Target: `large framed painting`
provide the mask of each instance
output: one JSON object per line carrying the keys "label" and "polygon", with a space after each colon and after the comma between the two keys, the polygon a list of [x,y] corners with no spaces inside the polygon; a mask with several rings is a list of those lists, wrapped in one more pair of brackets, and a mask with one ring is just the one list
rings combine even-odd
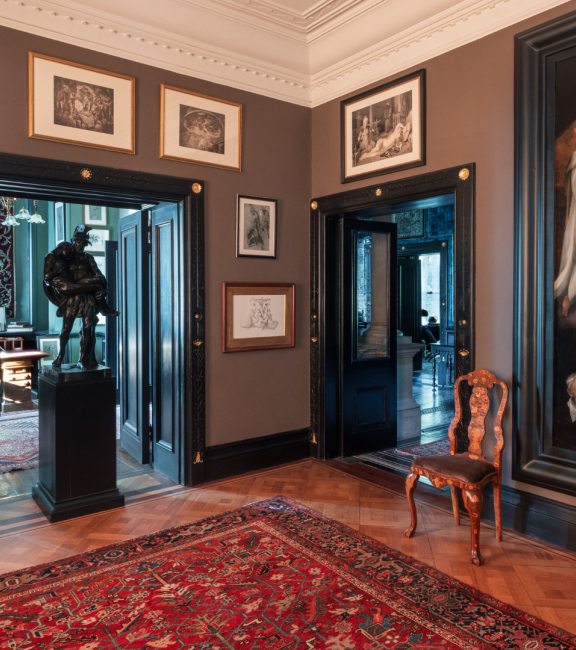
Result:
{"label": "large framed painting", "polygon": [[576,83],[576,11],[516,36],[516,91],[515,104],[516,126],[516,244],[515,326],[513,405],[514,476],[518,480],[576,495]]}
{"label": "large framed painting", "polygon": [[425,161],[425,69],[416,72],[348,99],[341,102],[341,182],[344,183],[424,165]]}
{"label": "large framed painting", "polygon": [[294,307],[295,287],[294,283],[267,283],[223,282],[222,289],[222,352],[235,352],[287,348],[294,347]]}
{"label": "large framed painting", "polygon": [[29,137],[131,154],[135,154],[135,78],[70,62],[29,51]]}
{"label": "large framed painting", "polygon": [[276,258],[276,234],[277,212],[277,200],[237,195],[237,241],[236,252],[238,257],[257,257]]}
{"label": "large framed painting", "polygon": [[237,171],[241,171],[242,104],[211,97],[190,91],[161,84],[160,151],[161,158]]}

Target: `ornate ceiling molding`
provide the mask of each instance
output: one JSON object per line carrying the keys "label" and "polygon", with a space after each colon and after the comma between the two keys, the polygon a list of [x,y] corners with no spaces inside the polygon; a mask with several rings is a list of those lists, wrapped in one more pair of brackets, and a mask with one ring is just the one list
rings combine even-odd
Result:
{"label": "ornate ceiling molding", "polygon": [[[0,21],[2,25],[104,53],[304,106],[314,107],[390,76],[546,10],[569,0],[465,0],[370,47],[365,47],[364,35],[356,23],[356,19],[366,20],[372,12],[386,10],[387,0],[322,0],[304,13],[293,12],[270,0],[173,0],[172,8],[182,6],[183,11],[196,11],[206,20],[195,30],[202,38],[188,37],[143,21],[136,10],[137,20],[105,12],[73,0],[0,0]],[[342,60],[340,44],[344,42],[353,54]],[[123,0],[127,7],[138,6],[137,0]]]}

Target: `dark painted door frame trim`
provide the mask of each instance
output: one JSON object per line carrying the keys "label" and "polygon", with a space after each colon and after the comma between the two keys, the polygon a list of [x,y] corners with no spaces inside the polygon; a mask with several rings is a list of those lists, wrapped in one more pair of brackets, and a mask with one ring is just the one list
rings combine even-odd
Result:
{"label": "dark painted door frame trim", "polygon": [[[310,282],[310,373],[311,393],[310,397],[311,419],[310,439],[311,456],[321,459],[333,457],[327,446],[332,432],[326,430],[327,408],[335,408],[327,405],[325,328],[326,316],[326,272],[330,251],[327,246],[327,223],[335,218],[357,218],[377,216],[382,206],[415,199],[453,193],[455,210],[454,254],[455,354],[455,377],[468,373],[475,367],[475,163],[447,169],[313,199],[311,203],[310,222],[311,273]],[[468,413],[465,417],[458,433],[459,451],[466,451],[468,443],[467,436]]]}
{"label": "dark painted door frame trim", "polygon": [[204,267],[204,199],[205,187],[203,181],[119,169],[0,153],[0,195],[83,204],[90,203],[112,207],[143,209],[161,202],[182,202],[183,212],[181,246],[183,265],[183,294],[187,299],[180,315],[183,323],[182,336],[177,344],[181,358],[184,359],[178,379],[183,388],[184,402],[182,415],[184,436],[182,457],[184,484],[193,485],[204,481],[205,422]]}

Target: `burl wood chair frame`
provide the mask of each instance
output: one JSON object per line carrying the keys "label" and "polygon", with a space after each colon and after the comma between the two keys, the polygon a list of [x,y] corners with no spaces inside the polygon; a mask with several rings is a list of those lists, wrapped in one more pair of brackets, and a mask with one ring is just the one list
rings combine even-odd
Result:
{"label": "burl wood chair frame", "polygon": [[[505,441],[502,425],[504,412],[507,405],[509,393],[507,385],[489,372],[485,370],[477,370],[458,378],[454,386],[455,408],[455,415],[449,428],[450,456],[434,457],[419,457],[413,462],[410,473],[406,480],[406,492],[410,507],[412,520],[410,528],[405,531],[406,537],[413,537],[417,526],[417,516],[414,498],[414,491],[420,476],[426,476],[436,488],[441,488],[450,484],[455,523],[459,526],[460,520],[457,488],[462,489],[463,502],[470,516],[471,528],[471,562],[478,566],[484,563],[479,548],[479,535],[483,496],[482,489],[489,484],[494,485],[494,500],[497,540],[502,540],[501,508],[501,487],[502,457]],[[503,393],[494,424],[494,431],[496,439],[493,464],[482,455],[482,443],[486,433],[485,421],[490,405],[488,391],[496,384],[501,387]],[[471,421],[468,428],[469,446],[468,453],[457,454],[457,440],[455,432],[461,422],[462,414],[460,391],[460,384],[466,380],[473,389],[470,399]],[[476,477],[475,483],[470,480],[470,476]]]}

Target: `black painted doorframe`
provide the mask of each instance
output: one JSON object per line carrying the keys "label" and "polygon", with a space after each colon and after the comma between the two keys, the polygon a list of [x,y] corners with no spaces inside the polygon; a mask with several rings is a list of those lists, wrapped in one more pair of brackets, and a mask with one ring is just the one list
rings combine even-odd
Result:
{"label": "black painted doorframe", "polygon": [[142,210],[162,202],[181,203],[183,211],[180,240],[182,265],[182,295],[186,297],[179,317],[183,323],[182,336],[176,343],[182,362],[177,379],[183,390],[182,422],[183,440],[181,461],[183,481],[186,486],[204,482],[205,421],[204,278],[204,183],[198,180],[137,172],[119,169],[0,153],[0,194],[14,197],[84,204],[89,203],[111,207],[128,208]]}
{"label": "black painted doorframe", "polygon": [[[334,394],[333,366],[326,350],[326,319],[334,316],[327,312],[327,267],[335,252],[331,249],[330,230],[334,221],[352,218],[366,218],[379,215],[382,206],[451,193],[454,195],[455,221],[454,241],[455,377],[468,373],[475,367],[475,163],[447,169],[313,199],[311,203],[310,240],[311,259],[310,266],[310,417],[311,421],[310,436],[311,456],[321,459],[336,457],[338,430],[330,424],[334,419],[334,410],[339,408],[337,398]],[[464,452],[468,446],[467,431],[469,414],[465,411],[462,424],[458,432],[459,450]]]}

